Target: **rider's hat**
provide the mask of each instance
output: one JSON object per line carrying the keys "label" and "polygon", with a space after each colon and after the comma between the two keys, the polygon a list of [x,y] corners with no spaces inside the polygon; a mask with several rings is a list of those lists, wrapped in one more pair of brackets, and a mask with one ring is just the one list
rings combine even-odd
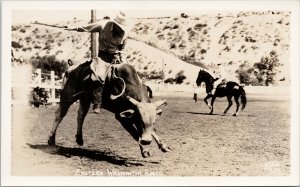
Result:
{"label": "rider's hat", "polygon": [[120,26],[122,30],[127,31],[128,27],[128,20],[126,18],[126,14],[122,11],[120,11],[120,13],[119,11],[114,19],[114,22],[119,26]]}
{"label": "rider's hat", "polygon": [[127,26],[127,23],[126,16],[124,12],[120,11],[120,13],[119,11],[114,19],[118,24],[125,26]]}

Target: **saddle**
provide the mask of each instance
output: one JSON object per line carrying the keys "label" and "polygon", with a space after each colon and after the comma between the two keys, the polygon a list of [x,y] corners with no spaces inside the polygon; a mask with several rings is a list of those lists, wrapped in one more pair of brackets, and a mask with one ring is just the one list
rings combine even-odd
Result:
{"label": "saddle", "polygon": [[92,62],[90,66],[92,71],[91,78],[94,81],[98,81],[102,84],[104,84],[106,78],[108,74],[110,69],[115,66],[123,63],[122,59],[121,58],[121,53],[115,53],[113,58],[111,62],[112,63],[108,63],[103,60],[100,58],[99,57],[94,59]]}

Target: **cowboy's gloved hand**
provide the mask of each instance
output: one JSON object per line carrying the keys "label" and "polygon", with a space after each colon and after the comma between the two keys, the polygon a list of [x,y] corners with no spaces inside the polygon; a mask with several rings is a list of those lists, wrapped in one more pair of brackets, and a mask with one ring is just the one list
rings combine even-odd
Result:
{"label": "cowboy's gloved hand", "polygon": [[63,30],[70,31],[76,31],[77,28],[66,28]]}
{"label": "cowboy's gloved hand", "polygon": [[127,42],[127,39],[126,39],[122,42],[123,43],[118,45],[118,50],[120,51],[124,49]]}
{"label": "cowboy's gloved hand", "polygon": [[75,31],[82,32],[86,31],[84,30],[86,29],[79,27],[75,28],[66,28],[63,30],[71,31]]}
{"label": "cowboy's gloved hand", "polygon": [[118,46],[118,50],[120,50],[120,51],[124,49],[125,48],[125,44],[119,44]]}

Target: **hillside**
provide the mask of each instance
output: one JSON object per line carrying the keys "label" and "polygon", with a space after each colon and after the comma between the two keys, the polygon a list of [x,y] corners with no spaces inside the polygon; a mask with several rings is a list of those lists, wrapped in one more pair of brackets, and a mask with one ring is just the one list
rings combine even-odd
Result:
{"label": "hillside", "polygon": [[264,56],[268,54],[273,50],[276,51],[279,56],[280,63],[284,65],[278,77],[288,76],[289,66],[289,43],[290,39],[289,32],[290,12],[275,12],[269,11],[267,12],[251,12],[229,13],[218,13],[214,12],[197,17],[188,15],[182,16],[158,19],[138,19],[131,33],[131,37],[149,44],[165,51],[169,51],[176,56],[189,62],[221,72],[225,77],[235,76],[235,72],[241,64],[246,63],[252,64],[259,61]]}
{"label": "hillside", "polygon": [[[247,63],[251,65],[256,62],[273,50],[277,52],[280,63],[284,65],[280,69],[276,80],[285,78],[285,83],[289,83],[289,27],[289,12],[243,12],[241,13],[214,13],[204,14],[197,17],[188,15],[168,18],[144,19],[133,19],[133,26],[131,31],[127,49],[127,60],[134,65],[141,76],[153,79],[161,78],[172,79],[181,74],[187,77],[184,81],[185,84],[193,83],[200,66],[219,72],[222,76],[230,79],[237,80],[235,72],[241,64]],[[13,25],[12,29],[13,53],[16,59],[22,58],[27,61],[36,56],[55,55],[58,60],[64,60],[71,59],[76,63],[81,63],[90,57],[90,34],[67,31],[61,28],[51,27],[32,23],[25,25]],[[79,25],[84,25],[88,21],[75,20],[65,23],[57,23],[61,25],[72,27]]]}

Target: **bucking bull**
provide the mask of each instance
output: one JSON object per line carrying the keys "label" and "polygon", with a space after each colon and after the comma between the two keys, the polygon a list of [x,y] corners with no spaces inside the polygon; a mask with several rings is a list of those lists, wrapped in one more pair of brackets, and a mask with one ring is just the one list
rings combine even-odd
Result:
{"label": "bucking bull", "polygon": [[[170,151],[172,149],[162,142],[156,132],[155,128],[153,126],[157,116],[162,113],[162,109],[158,109],[161,105],[166,104],[166,100],[161,100],[151,103],[145,87],[140,80],[135,69],[130,64],[115,64],[117,65],[112,65],[108,72],[106,80],[104,85],[102,97],[102,108],[103,108],[114,113],[116,118],[126,130],[137,142],[140,148],[143,157],[150,157],[150,150],[145,148],[144,146],[150,144],[153,137],[161,151],[166,152]],[[70,72],[61,92],[60,101],[59,105],[55,113],[55,118],[51,133],[48,139],[48,145],[55,145],[55,137],[58,126],[66,114],[71,104],[78,100],[80,101],[80,104],[77,117],[77,128],[76,141],[78,145],[83,145],[82,131],[83,123],[93,98],[93,91],[100,83],[94,81],[90,78],[92,71],[90,67],[91,61],[87,61]]]}

